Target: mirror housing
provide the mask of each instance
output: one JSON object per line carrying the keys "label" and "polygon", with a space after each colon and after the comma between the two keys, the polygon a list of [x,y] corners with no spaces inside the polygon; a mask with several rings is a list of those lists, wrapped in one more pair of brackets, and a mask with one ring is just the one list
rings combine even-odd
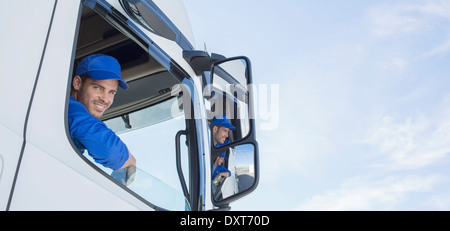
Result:
{"label": "mirror housing", "polygon": [[[212,201],[214,205],[221,208],[229,206],[229,203],[242,197],[250,193],[256,189],[259,181],[259,154],[258,145],[255,138],[255,123],[253,113],[253,103],[251,87],[252,80],[251,71],[251,64],[247,57],[242,56],[233,58],[218,60],[211,65],[210,78],[211,83],[204,90],[205,99],[209,93],[210,98],[208,99],[211,104],[211,111],[209,117],[211,120],[211,142],[212,146],[211,150],[212,180],[211,178]],[[216,168],[221,165],[219,172],[229,172],[228,177],[224,177],[216,179],[215,175],[219,175]],[[224,160],[219,160],[221,155]]]}
{"label": "mirror housing", "polygon": [[210,71],[212,64],[215,62],[226,59],[227,58],[222,55],[213,53],[210,55],[205,51],[192,50],[184,50],[183,53],[183,57],[190,65],[196,74],[199,75],[206,71]]}
{"label": "mirror housing", "polygon": [[211,119],[222,119],[225,114],[230,123],[234,128],[230,130],[229,139],[230,143],[236,142],[244,139],[250,132],[252,130],[251,121],[253,114],[250,90],[251,77],[250,62],[246,57],[236,57],[215,62],[212,66],[210,74],[211,78],[211,83],[204,90],[204,96],[209,95],[210,96],[209,100],[211,104],[211,113],[207,116]]}
{"label": "mirror housing", "polygon": [[224,150],[217,150],[212,154],[213,158],[212,171],[216,169],[215,165],[220,162],[221,154],[226,156],[225,158],[221,157],[224,162],[223,165],[228,171],[230,173],[228,177],[221,176],[215,173],[211,183],[212,189],[212,200],[214,205],[219,207],[228,206],[230,202],[238,199],[250,193],[256,189],[259,181],[258,148],[257,144],[241,144],[230,147]]}

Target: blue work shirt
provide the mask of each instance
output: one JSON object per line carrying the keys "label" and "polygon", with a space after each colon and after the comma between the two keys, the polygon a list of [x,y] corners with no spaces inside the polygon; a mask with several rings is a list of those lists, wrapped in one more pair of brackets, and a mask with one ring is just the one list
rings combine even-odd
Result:
{"label": "blue work shirt", "polygon": [[[231,176],[231,172],[225,167],[223,165],[217,166],[214,170],[214,162],[211,166],[212,176],[212,180],[221,172],[228,172],[229,174],[229,176]],[[220,147],[225,145],[231,143],[228,139],[226,139],[223,144],[219,143],[217,143],[215,147]]]}
{"label": "blue work shirt", "polygon": [[229,176],[231,176],[231,172],[225,167],[223,165],[217,166],[214,170],[214,164],[211,165],[212,174],[212,178],[211,178],[212,180],[215,179],[216,176],[221,172],[228,172],[229,174]]}
{"label": "blue work shirt", "polygon": [[224,146],[232,142],[229,141],[231,140],[225,139],[224,143],[223,144],[219,143],[217,143],[215,147],[220,148],[218,147]]}
{"label": "blue work shirt", "polygon": [[70,134],[74,143],[82,153],[87,150],[90,156],[98,163],[106,167],[116,170],[122,167],[129,158],[129,152],[127,147],[115,133],[110,129],[100,120],[91,115],[83,104],[77,101],[70,95],[68,117]]}

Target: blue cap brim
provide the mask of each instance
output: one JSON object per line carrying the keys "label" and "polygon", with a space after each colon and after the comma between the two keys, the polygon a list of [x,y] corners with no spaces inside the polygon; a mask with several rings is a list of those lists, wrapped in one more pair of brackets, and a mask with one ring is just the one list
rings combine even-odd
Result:
{"label": "blue cap brim", "polygon": [[102,80],[115,79],[119,81],[119,87],[120,87],[125,90],[127,90],[129,86],[128,85],[121,77],[116,74],[117,73],[101,70],[97,71],[88,71],[87,74],[92,78],[96,80]]}
{"label": "blue cap brim", "polygon": [[220,125],[231,130],[235,130],[235,127],[232,125],[228,123],[224,123]]}

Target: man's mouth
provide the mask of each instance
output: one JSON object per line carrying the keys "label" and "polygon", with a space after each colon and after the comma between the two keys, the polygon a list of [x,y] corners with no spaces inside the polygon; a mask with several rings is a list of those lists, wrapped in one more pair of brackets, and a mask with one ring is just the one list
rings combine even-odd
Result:
{"label": "man's mouth", "polygon": [[97,109],[102,111],[105,110],[106,106],[98,104],[95,104],[95,105]]}
{"label": "man's mouth", "polygon": [[96,109],[100,111],[103,111],[107,109],[108,107],[108,105],[104,103],[98,101],[94,101],[93,103]]}

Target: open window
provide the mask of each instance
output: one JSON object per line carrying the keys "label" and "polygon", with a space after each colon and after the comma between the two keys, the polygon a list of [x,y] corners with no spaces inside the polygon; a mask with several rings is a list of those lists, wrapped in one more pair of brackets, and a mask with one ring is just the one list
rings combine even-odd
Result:
{"label": "open window", "polygon": [[[168,70],[149,54],[147,43],[132,33],[131,29],[121,28],[117,25],[125,25],[122,20],[109,15],[109,11],[97,6],[92,9],[83,5],[79,28],[75,56],[74,71],[81,59],[89,55],[98,53],[113,56],[119,61],[122,69],[121,77],[129,84],[129,90],[123,90],[119,87],[112,106],[103,115],[101,120],[120,137],[137,160],[137,167],[133,181],[125,183],[115,176],[115,172],[97,163],[90,157],[88,152],[80,153],[80,156],[101,173],[155,209],[172,210],[190,210],[189,198],[184,193],[178,177],[175,156],[176,149],[175,138],[178,131],[187,129],[187,121],[185,111],[180,104],[181,97],[173,93],[174,88],[186,76],[177,76]],[[181,142],[181,165],[189,186],[191,161],[189,157],[194,145],[188,142],[191,138],[186,134],[186,142]]]}

